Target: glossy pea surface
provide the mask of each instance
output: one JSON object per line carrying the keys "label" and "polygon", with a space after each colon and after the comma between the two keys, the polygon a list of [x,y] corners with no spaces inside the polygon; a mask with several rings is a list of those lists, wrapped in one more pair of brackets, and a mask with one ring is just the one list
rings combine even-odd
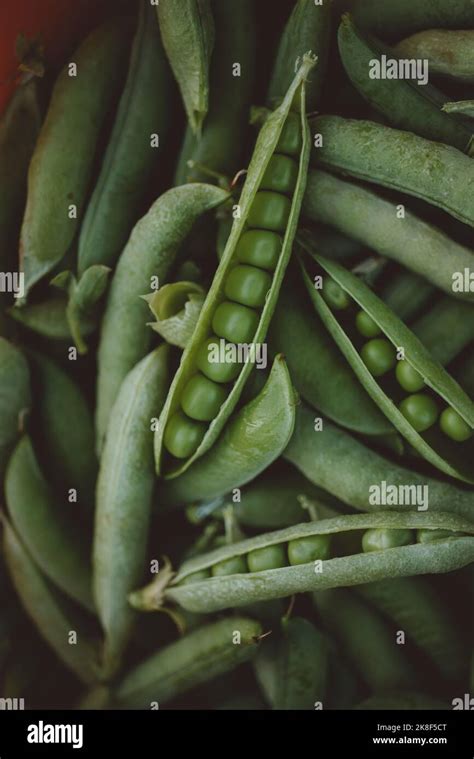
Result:
{"label": "glossy pea surface", "polygon": [[279,235],[274,232],[266,230],[248,230],[242,234],[236,247],[236,257],[240,262],[264,269],[270,271],[274,271],[277,265],[282,246],[282,241]]}
{"label": "glossy pea surface", "polygon": [[164,435],[164,442],[166,447],[171,454],[177,458],[186,458],[195,452],[204,436],[208,425],[193,420],[186,416],[180,412],[176,412],[169,420]]}
{"label": "glossy pea surface", "polygon": [[255,572],[273,569],[286,566],[287,562],[286,546],[283,544],[274,545],[260,548],[250,552],[247,556],[248,567],[250,572]]}
{"label": "glossy pea surface", "polygon": [[394,367],[396,360],[396,352],[394,346],[386,339],[375,338],[365,343],[361,350],[361,356],[369,371],[373,376],[378,377],[384,375]]}
{"label": "glossy pea surface", "polygon": [[288,543],[288,560],[290,565],[296,565],[303,564],[318,560],[324,560],[330,557],[330,536],[326,535],[315,535],[293,540]]}
{"label": "glossy pea surface", "polygon": [[226,389],[220,384],[218,384],[209,379],[202,374],[198,373],[188,381],[183,391],[181,402],[182,409],[188,416],[195,420],[202,421],[211,421],[217,414],[227,395]]}
{"label": "glossy pea surface", "polygon": [[376,337],[381,334],[381,330],[377,323],[364,310],[360,310],[356,316],[356,327],[359,333],[363,336],[368,338],[372,338]]}
{"label": "glossy pea surface", "polygon": [[244,573],[248,573],[247,564],[245,556],[237,556],[221,561],[213,566],[211,571],[213,577]]}
{"label": "glossy pea surface", "polygon": [[225,287],[225,295],[231,300],[250,307],[262,307],[265,302],[266,296],[272,284],[272,279],[269,274],[254,266],[240,265],[233,268],[228,277]]}
{"label": "glossy pea surface", "polygon": [[457,442],[463,442],[469,439],[472,435],[472,430],[460,415],[453,408],[449,407],[442,412],[440,419],[440,427],[444,434],[451,439]]}
{"label": "glossy pea surface", "polygon": [[276,153],[272,156],[267,166],[260,185],[260,190],[271,190],[277,192],[289,194],[293,191],[296,185],[298,173],[298,166],[295,160],[289,156]]}
{"label": "glossy pea surface", "polygon": [[408,396],[400,403],[399,408],[402,414],[417,432],[423,432],[429,429],[435,423],[438,416],[438,409],[436,403],[429,395],[419,393]]}
{"label": "glossy pea surface", "polygon": [[407,529],[396,529],[374,528],[366,531],[362,538],[362,548],[365,553],[393,548],[402,546],[412,544],[415,536],[413,530]]}
{"label": "glossy pea surface", "polygon": [[259,321],[259,314],[254,310],[246,306],[228,301],[224,301],[216,309],[212,322],[212,327],[217,335],[234,343],[248,343],[252,341],[256,331]]}
{"label": "glossy pea surface", "polygon": [[[227,383],[233,381],[238,375],[241,369],[241,364],[234,362],[222,360],[215,361],[213,359],[220,355],[221,349],[219,338],[214,337],[210,337],[202,344],[197,353],[196,358],[196,364],[199,370],[209,379],[219,383]],[[224,353],[225,351],[225,340],[224,342]]]}
{"label": "glossy pea surface", "polygon": [[423,389],[425,385],[423,378],[419,372],[415,369],[405,360],[401,360],[397,362],[396,371],[396,378],[401,387],[408,392],[415,393]]}
{"label": "glossy pea surface", "polygon": [[276,150],[281,153],[284,153],[288,155],[296,155],[300,152],[302,145],[301,122],[299,115],[292,113],[290,113],[287,118],[281,132],[277,145]]}
{"label": "glossy pea surface", "polygon": [[248,214],[247,222],[250,227],[266,229],[277,232],[283,231],[286,227],[288,222],[291,206],[290,200],[284,195],[279,193],[268,191],[259,191],[256,195]]}
{"label": "glossy pea surface", "polygon": [[333,310],[343,310],[349,307],[351,301],[349,296],[345,290],[334,280],[332,278],[326,277],[324,281],[322,292],[322,296],[329,307]]}

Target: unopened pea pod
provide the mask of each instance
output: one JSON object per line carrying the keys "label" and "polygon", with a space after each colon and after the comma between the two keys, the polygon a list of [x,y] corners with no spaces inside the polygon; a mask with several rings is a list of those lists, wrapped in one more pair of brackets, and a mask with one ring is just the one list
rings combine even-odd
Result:
{"label": "unopened pea pod", "polygon": [[[383,285],[380,296],[387,306],[399,316],[403,321],[408,322],[416,316],[430,301],[434,292],[434,287],[421,276],[407,269],[401,269]],[[322,255],[326,255],[322,250]]]}
{"label": "unopened pea pod", "polygon": [[[21,232],[20,253],[26,292],[62,259],[72,242],[79,223],[94,165],[95,152],[101,129],[120,83],[121,63],[127,42],[125,23],[115,20],[103,25],[89,35],[60,74],[54,88],[48,111],[37,142],[29,170],[27,203]],[[73,134],[74,149],[70,148]],[[71,205],[75,207],[75,212],[71,213]],[[72,63],[76,68],[72,72]]]}
{"label": "unopened pea pod", "polygon": [[[144,193],[156,162],[155,156],[164,148],[170,117],[169,105],[171,85],[171,77],[161,44],[155,9],[148,0],[141,0],[137,27],[132,47],[127,78],[121,97],[114,125],[107,147],[98,179],[88,205],[81,228],[78,249],[78,270],[80,276],[93,264],[114,265],[138,216]],[[158,136],[160,148],[151,147],[154,134]]]}
{"label": "unopened pea pod", "polygon": [[403,40],[396,45],[394,49],[398,57],[405,58],[428,60],[430,74],[437,74],[467,82],[474,83],[474,32],[470,30],[427,29]]}
{"label": "unopened pea pod", "polygon": [[[473,559],[474,549],[473,526],[471,522],[446,513],[429,514],[392,512],[380,512],[369,514],[346,515],[298,525],[239,542],[185,562],[171,583],[160,596],[161,587],[153,601],[150,588],[137,592],[133,599],[138,607],[142,599],[156,608],[164,601],[173,602],[188,610],[203,613],[313,590],[354,585],[390,577],[408,576],[418,574],[447,572],[470,563]],[[430,544],[417,543],[368,553],[357,553],[330,558],[332,538],[337,546],[343,546],[342,537],[351,537],[356,530],[355,539],[364,531],[383,528],[388,531],[414,530],[422,525],[435,529],[447,528],[451,531],[464,531],[466,536],[436,541]],[[352,540],[347,544],[352,550]]]}
{"label": "unopened pea pod", "polygon": [[310,220],[325,223],[350,236],[384,256],[401,264],[451,295],[473,301],[474,294],[468,290],[454,290],[453,275],[464,272],[466,268],[472,267],[474,254],[471,250],[452,240],[440,230],[424,221],[405,209],[404,218],[398,218],[396,203],[381,197],[371,190],[349,181],[319,170],[309,172],[302,213]]}
{"label": "unopened pea pod", "polygon": [[[175,375],[155,436],[155,460],[158,474],[171,478],[181,474],[214,444],[235,407],[257,358],[255,353],[263,344],[291,251],[305,185],[309,150],[309,134],[305,112],[304,83],[316,62],[311,55],[306,55],[282,103],[266,120],[259,134],[248,171],[227,245],[204,304],[192,339],[185,350],[178,370]],[[203,384],[208,388],[206,395],[210,402],[203,406],[200,401]],[[296,94],[300,99],[298,114],[290,111]]]}
{"label": "unopened pea pod", "polygon": [[410,0],[386,0],[382,3],[378,0],[358,0],[354,8],[355,18],[363,26],[382,39],[401,39],[404,35],[425,29],[472,29],[474,25],[474,10],[471,0],[418,0],[414,2]]}
{"label": "unopened pea pod", "polygon": [[[29,303],[20,308],[14,307],[9,310],[9,315],[25,328],[41,336],[54,340],[72,340],[72,335],[68,315],[68,299],[62,295],[55,295],[36,303]],[[92,316],[86,319],[81,320],[81,337],[84,338],[93,333],[97,326],[97,320]]]}
{"label": "unopened pea pod", "polygon": [[160,484],[158,497],[161,504],[177,506],[199,500],[215,498],[252,480],[272,463],[286,447],[294,429],[296,397],[287,368],[282,356],[277,356],[267,381],[261,392],[231,417],[221,435],[211,449],[188,470],[178,477]]}
{"label": "unopened pea pod", "polygon": [[336,116],[320,116],[311,123],[314,134],[322,134],[322,143],[313,149],[312,159],[317,165],[372,183],[387,187],[419,198],[443,210],[468,225],[474,226],[474,163],[469,157],[451,146],[431,141],[407,131],[398,130],[369,121],[346,119]]}
{"label": "unopened pea pod", "polygon": [[329,659],[329,644],[325,636],[307,619],[300,617],[283,618],[278,629],[273,631],[268,640],[263,640],[254,662],[255,671],[267,701],[274,710],[313,710],[324,706],[327,686]]}
{"label": "unopened pea pod", "polygon": [[[180,88],[189,123],[193,131],[199,135],[208,110],[209,98],[209,72],[211,56],[213,51],[215,32],[210,0],[167,0],[156,6],[163,45],[174,74]],[[183,45],[187,52],[183,56]]]}
{"label": "unopened pea pod", "polygon": [[420,692],[406,691],[399,691],[394,693],[386,694],[382,693],[373,695],[358,704],[354,709],[359,710],[387,710],[389,711],[406,710],[410,711],[415,710],[447,710],[453,707],[446,702],[441,701]]}
{"label": "unopened pea pod", "polygon": [[115,707],[141,709],[150,708],[155,704],[161,705],[184,693],[193,687],[211,680],[217,676],[231,671],[242,663],[248,661],[257,654],[259,637],[262,632],[260,623],[248,618],[235,616],[223,619],[199,628],[166,647],[143,662],[125,676],[118,684],[112,699]]}
{"label": "unopened pea pod", "polygon": [[432,660],[436,667],[447,680],[458,680],[466,670],[468,659],[468,654],[461,636],[457,628],[455,619],[450,617],[449,613],[429,582],[424,577],[399,577],[375,582],[355,587],[356,592],[381,612],[396,625],[397,630],[404,630],[408,642],[412,642]]}
{"label": "unopened pea pod", "polygon": [[[339,52],[345,69],[354,86],[369,104],[382,114],[392,126],[410,131],[432,140],[436,140],[451,145],[469,154],[473,148],[473,130],[461,120],[442,111],[441,106],[445,100],[445,96],[428,82],[428,72],[425,72],[425,79],[396,78],[390,80],[381,70],[383,57],[393,60],[393,52],[374,38],[364,35],[355,25],[350,15],[344,14],[338,32],[338,40]],[[377,73],[376,64],[380,67]]]}
{"label": "unopened pea pod", "polygon": [[411,328],[418,338],[428,350],[434,360],[439,362],[442,366],[446,366],[458,356],[474,339],[474,305],[446,296],[438,301],[412,324]]}
{"label": "unopened pea pod", "polygon": [[[320,266],[319,271],[339,286],[351,302],[355,301],[379,328],[380,336],[363,342],[351,327],[351,319],[338,318],[338,312],[328,306],[311,279],[307,268],[302,264],[304,281],[315,308],[359,379],[371,397],[396,428],[423,457],[442,472],[469,482],[473,481],[469,458],[470,447],[469,434],[461,436],[465,426],[468,432],[474,428],[474,404],[458,384],[431,355],[410,329],[358,278],[338,264],[315,254],[313,258]],[[430,429],[436,421],[442,403],[458,416],[459,424],[447,428],[440,419],[441,432]],[[396,376],[402,392],[396,384],[392,387],[390,383],[391,371],[396,367]],[[431,389],[432,394],[417,392],[424,389]],[[397,354],[401,349],[403,353],[397,365]],[[388,376],[384,383],[383,374]]]}
{"label": "unopened pea pod", "polygon": [[342,587],[313,594],[313,600],[326,629],[334,636],[342,652],[365,682],[375,691],[385,691],[400,688],[414,688],[422,685],[402,647],[397,644],[395,633],[377,611],[373,609],[349,590]]}
{"label": "unopened pea pod", "polygon": [[458,113],[474,119],[474,100],[467,100],[463,101],[448,102],[444,104],[442,110],[448,113]]}
{"label": "unopened pea pod", "polygon": [[[3,517],[3,551],[10,576],[23,606],[40,633],[68,669],[72,670],[78,679],[89,685],[99,680],[99,649],[91,640],[90,630],[81,621],[43,576],[13,527]],[[71,633],[77,637],[72,642]]]}
{"label": "unopened pea pod", "polygon": [[323,488],[342,501],[362,511],[374,511],[387,508],[386,504],[400,510],[415,510],[419,508],[430,512],[447,511],[471,519],[474,507],[474,496],[472,492],[449,482],[443,482],[416,472],[386,459],[343,430],[324,419],[322,431],[315,430],[315,413],[302,404],[297,408],[295,431],[289,445],[284,453],[284,457],[315,485]]}
{"label": "unopened pea pod", "polygon": [[127,594],[141,579],[144,569],[154,481],[151,420],[160,411],[168,385],[168,346],[162,345],[138,363],[124,380],[111,413],[108,434],[102,456],[97,486],[96,512],[93,554],[93,591],[99,617],[105,633],[104,656],[104,672],[111,673],[117,668],[132,631],[135,615],[127,603]]}
{"label": "unopened pea pod", "polygon": [[2,482],[11,452],[22,430],[24,418],[31,407],[31,399],[30,376],[28,364],[22,353],[4,338],[0,336],[0,477]]}
{"label": "unopened pea pod", "polygon": [[214,186],[203,184],[191,184],[170,190],[158,198],[147,213],[136,225],[118,263],[112,281],[102,324],[98,355],[98,378],[96,420],[98,451],[103,447],[109,416],[122,382],[130,370],[146,355],[152,340],[152,332],[147,325],[148,306],[141,296],[149,293],[153,278],[158,278],[160,286],[170,270],[180,247],[200,216],[226,200],[228,196],[226,192]]}
{"label": "unopened pea pod", "polygon": [[[221,174],[232,176],[239,167],[239,146],[243,143],[242,136],[247,126],[248,114],[255,76],[256,39],[254,0],[214,0],[212,7],[216,29],[215,47],[212,58],[210,76],[210,107],[199,138],[194,134],[192,127],[188,126],[180,153],[174,179],[176,185],[191,181],[209,181],[209,175],[202,168]],[[233,76],[234,66],[238,61],[240,76]],[[193,161],[193,166],[188,166],[188,161]]]}

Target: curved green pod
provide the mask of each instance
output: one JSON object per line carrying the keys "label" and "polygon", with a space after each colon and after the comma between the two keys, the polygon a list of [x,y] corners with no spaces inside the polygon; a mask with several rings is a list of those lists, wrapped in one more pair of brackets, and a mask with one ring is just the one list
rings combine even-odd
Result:
{"label": "curved green pod", "polygon": [[[201,168],[230,176],[239,168],[240,150],[242,135],[247,127],[248,115],[253,89],[255,74],[256,42],[255,13],[253,0],[213,0],[212,7],[216,30],[215,48],[212,57],[210,75],[210,106],[200,137],[195,135],[191,126],[187,127],[183,144],[180,151],[174,177],[174,184],[179,185],[186,182],[209,181],[209,174]],[[235,63],[240,65],[239,75],[234,75]],[[190,167],[187,161],[192,161],[195,165]]]}
{"label": "curved green pod", "polygon": [[156,200],[148,212],[136,225],[118,263],[111,285],[102,324],[98,355],[97,406],[96,413],[97,445],[98,451],[102,447],[111,410],[122,382],[127,374],[148,351],[152,340],[152,332],[147,325],[148,307],[142,296],[149,292],[154,277],[159,280],[159,285],[163,284],[175,260],[181,245],[200,216],[227,200],[228,194],[215,186],[196,183],[169,190]]}
{"label": "curved green pod", "polygon": [[443,106],[442,110],[448,113],[456,113],[463,114],[470,118],[474,118],[474,100],[464,100],[462,101],[446,102]]}
{"label": "curved green pod", "polygon": [[337,116],[320,116],[312,122],[313,132],[322,134],[322,145],[313,149],[312,160],[319,165],[362,180],[384,186],[417,197],[440,208],[466,224],[474,227],[474,165],[472,159],[451,146],[427,140],[415,134],[364,120],[345,119]]}
{"label": "curved green pod", "polygon": [[104,654],[104,672],[111,673],[115,671],[132,632],[135,616],[127,601],[127,595],[141,579],[145,568],[148,535],[154,480],[151,422],[154,415],[159,413],[168,385],[168,346],[162,345],[138,363],[124,380],[111,413],[109,429],[102,456],[98,479],[93,554],[93,591],[99,617],[105,633]]}
{"label": "curved green pod", "polygon": [[387,508],[379,503],[372,496],[374,486],[393,486],[404,495],[402,501],[395,507],[399,509],[415,510],[418,506],[413,501],[413,491],[423,493],[424,487],[428,496],[428,512],[448,511],[466,518],[472,518],[474,506],[474,495],[472,490],[462,488],[450,482],[439,481],[384,458],[345,431],[323,419],[323,431],[315,431],[314,412],[301,404],[297,410],[295,432],[283,456],[314,484],[323,488],[344,502],[362,511],[372,511]]}
{"label": "curved green pod", "polygon": [[394,49],[398,57],[428,60],[430,73],[449,77],[465,82],[474,83],[474,32],[470,30],[427,29],[400,41]]}
{"label": "curved green pod", "polygon": [[195,686],[208,681],[221,674],[229,672],[242,663],[250,660],[258,652],[258,640],[263,631],[260,623],[245,617],[234,616],[201,627],[167,646],[137,666],[119,682],[112,696],[114,707],[123,708],[146,709],[155,704],[162,705]]}
{"label": "curved green pod", "polygon": [[21,433],[26,415],[31,407],[31,398],[30,375],[28,364],[23,354],[14,346],[4,338],[0,336],[0,476],[2,480],[12,450]]}
{"label": "curved green pod", "polygon": [[[370,514],[345,515],[297,525],[219,548],[207,554],[193,558],[183,564],[169,585],[163,589],[163,580],[159,579],[142,591],[135,592],[131,599],[137,608],[157,609],[166,601],[178,604],[188,611],[208,613],[227,608],[304,592],[356,585],[386,578],[431,573],[448,572],[471,563],[474,555],[473,523],[451,514],[441,513],[379,512]],[[211,576],[213,567],[231,559],[244,558],[256,550],[276,546],[284,547],[306,538],[317,536],[328,543],[331,537],[359,537],[362,531],[378,528],[388,530],[445,529],[464,532],[467,536],[401,546],[369,553],[356,553],[328,558],[326,549],[318,560],[254,572],[249,571]],[[349,540],[349,550],[355,550]]]}
{"label": "curved green pod", "polygon": [[[78,244],[78,272],[81,276],[91,265],[98,264],[113,266],[125,244],[138,215],[145,191],[159,155],[165,147],[165,139],[169,127],[170,115],[169,103],[171,91],[170,74],[162,47],[155,10],[148,0],[140,0],[138,23],[132,47],[127,78],[118,108],[114,125],[103,160],[99,176],[85,213]],[[155,133],[159,139],[159,148],[152,147],[151,141]]]}
{"label": "curved green pod", "polygon": [[[54,340],[73,340],[68,313],[68,299],[62,294],[58,294],[36,303],[31,302],[19,308],[15,307],[10,308],[8,313],[14,320],[27,329],[41,336]],[[94,332],[97,326],[97,321],[93,316],[81,320],[81,337],[84,338]]]}
{"label": "curved green pod", "polygon": [[[397,429],[420,454],[434,466],[450,476],[470,482],[474,482],[466,456],[470,448],[469,440],[462,450],[445,436],[439,435],[433,430],[422,435],[401,412],[389,395],[392,391],[370,372],[356,345],[356,337],[351,333],[349,324],[338,319],[335,311],[330,309],[315,287],[306,267],[302,264],[304,281],[315,308],[359,379],[375,402]],[[442,399],[455,410],[470,428],[474,428],[474,404],[454,379],[431,356],[424,346],[409,328],[359,279],[335,262],[313,254],[314,259],[325,273],[331,277],[371,318],[379,327],[382,335],[394,346],[395,352],[403,348],[405,361],[421,376],[425,385],[433,390],[437,398]]]}
{"label": "curved green pod", "polygon": [[5,481],[5,494],[8,511],[11,522],[34,561],[47,578],[65,593],[90,611],[94,611],[91,589],[91,570],[89,557],[85,546],[70,515],[64,514],[64,506],[60,509],[39,467],[30,439],[24,435],[14,450],[7,469]]}
{"label": "curved green pod", "polygon": [[160,503],[169,506],[182,505],[199,500],[216,498],[252,480],[278,458],[289,442],[294,429],[296,397],[287,368],[282,356],[277,356],[265,386],[256,397],[245,405],[229,419],[223,431],[211,449],[185,472],[178,477],[160,484],[158,498]]}
{"label": "curved green pod", "polygon": [[474,339],[474,305],[444,295],[428,310],[419,316],[409,327],[428,350],[432,358],[443,366],[448,366]]}
{"label": "curved green pod", "polygon": [[[245,361],[242,367],[233,366],[238,372],[225,400],[221,405],[217,415],[205,429],[201,441],[191,454],[177,461],[166,455],[164,439],[170,420],[179,413],[182,393],[188,382],[197,371],[200,350],[205,350],[205,340],[210,336],[215,314],[219,308],[229,306],[224,293],[229,275],[237,262],[236,248],[248,221],[252,227],[262,228],[262,221],[250,223],[250,215],[252,211],[257,215],[258,200],[264,198],[264,193],[258,191],[285,125],[296,93],[301,95],[300,111],[297,117],[293,112],[293,123],[297,125],[296,136],[301,146],[294,155],[299,163],[288,158],[297,173],[291,199],[282,194],[268,193],[286,208],[287,218],[281,225],[283,238],[275,265],[269,291],[264,300],[261,312],[249,309],[245,312],[254,320],[249,327],[250,340],[234,338],[236,344],[255,346],[264,341],[290,254],[295,233],[306,180],[307,163],[309,159],[309,135],[304,103],[304,82],[315,62],[311,56],[306,56],[280,107],[271,114],[260,131],[239,202],[235,220],[222,258],[210,288],[196,327],[193,339],[184,351],[179,368],[173,380],[155,435],[155,458],[157,473],[167,477],[175,477],[182,473],[214,444],[220,434],[225,423],[234,409],[253,366],[249,360]],[[265,222],[262,229],[272,228]]]}
{"label": "curved green pod", "polygon": [[419,0],[415,3],[410,0],[379,0],[359,0],[356,4],[354,10],[356,20],[363,26],[382,38],[400,39],[406,34],[420,30],[434,28],[446,28],[450,29],[473,28],[474,22],[474,11],[471,0]]}
{"label": "curved green pod", "polygon": [[474,149],[472,129],[460,119],[443,112],[441,108],[446,96],[426,81],[421,85],[413,78],[391,79],[382,75],[376,78],[372,76],[372,68],[376,62],[381,62],[383,56],[390,60],[398,59],[395,53],[372,37],[365,36],[355,25],[350,15],[345,13],[338,30],[338,46],[343,65],[353,85],[369,104],[383,115],[391,126],[413,132],[429,139],[449,144],[470,155]]}
{"label": "curved green pod", "polygon": [[[42,575],[15,531],[5,518],[3,518],[3,551],[10,576],[23,606],[41,635],[56,653],[66,667],[72,671],[80,681],[90,686],[100,679],[99,658],[99,649],[91,639],[90,632],[75,615],[73,610],[66,605],[64,599],[53,589]],[[71,633],[75,633],[78,640],[71,642]]]}
{"label": "curved green pod", "polygon": [[214,45],[215,30],[210,0],[167,0],[156,5],[163,45],[175,77],[180,88],[189,123],[194,133],[199,135],[208,110],[209,92],[209,68]]}
{"label": "curved green pod", "polygon": [[380,254],[401,264],[452,296],[474,301],[474,292],[454,292],[453,287],[453,274],[472,267],[474,256],[472,251],[451,239],[443,232],[405,209],[403,218],[398,217],[398,207],[396,203],[380,196],[367,188],[320,170],[309,172],[302,214],[312,221],[323,222],[352,237]]}
{"label": "curved green pod", "polygon": [[[38,139],[29,169],[27,203],[20,238],[20,259],[25,278],[26,292],[62,259],[72,242],[78,227],[94,165],[95,153],[100,132],[120,84],[121,61],[127,43],[126,28],[122,21],[113,20],[101,26],[90,34],[74,54],[70,63],[62,70],[55,85],[47,114]],[[71,65],[77,65],[77,70],[72,72]],[[70,208],[73,204],[76,208],[73,215]]]}

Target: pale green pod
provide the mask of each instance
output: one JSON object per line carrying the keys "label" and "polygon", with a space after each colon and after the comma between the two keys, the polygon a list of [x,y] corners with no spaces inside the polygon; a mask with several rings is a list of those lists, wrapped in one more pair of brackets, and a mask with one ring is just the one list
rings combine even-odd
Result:
{"label": "pale green pod", "polygon": [[447,76],[464,82],[474,83],[474,31],[466,30],[426,29],[400,41],[394,49],[398,57],[403,58],[428,60],[430,74]]}
{"label": "pale green pod", "polygon": [[2,481],[11,451],[22,430],[25,416],[31,407],[30,373],[26,359],[21,352],[4,338],[0,336],[0,477]]}
{"label": "pale green pod", "polygon": [[[68,299],[62,294],[55,295],[37,303],[30,303],[19,308],[13,306],[8,312],[11,317],[25,328],[32,331],[41,336],[53,340],[73,340],[68,311]],[[81,319],[81,338],[83,339],[94,332],[97,326],[96,318]]]}
{"label": "pale green pod", "polygon": [[474,118],[474,100],[465,100],[461,101],[448,102],[444,104],[442,109],[448,113],[456,113],[463,114],[470,118]]}

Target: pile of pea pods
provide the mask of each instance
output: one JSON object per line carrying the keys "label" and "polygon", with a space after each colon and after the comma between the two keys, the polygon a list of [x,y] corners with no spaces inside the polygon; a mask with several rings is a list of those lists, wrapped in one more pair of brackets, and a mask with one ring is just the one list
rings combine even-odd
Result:
{"label": "pile of pea pods", "polygon": [[474,7],[471,0],[136,0],[122,5],[73,49],[59,71],[49,67],[40,79],[26,66],[0,123],[0,597],[0,700],[9,707],[19,698],[27,709],[179,709],[235,710],[462,709],[474,688],[474,246]]}

